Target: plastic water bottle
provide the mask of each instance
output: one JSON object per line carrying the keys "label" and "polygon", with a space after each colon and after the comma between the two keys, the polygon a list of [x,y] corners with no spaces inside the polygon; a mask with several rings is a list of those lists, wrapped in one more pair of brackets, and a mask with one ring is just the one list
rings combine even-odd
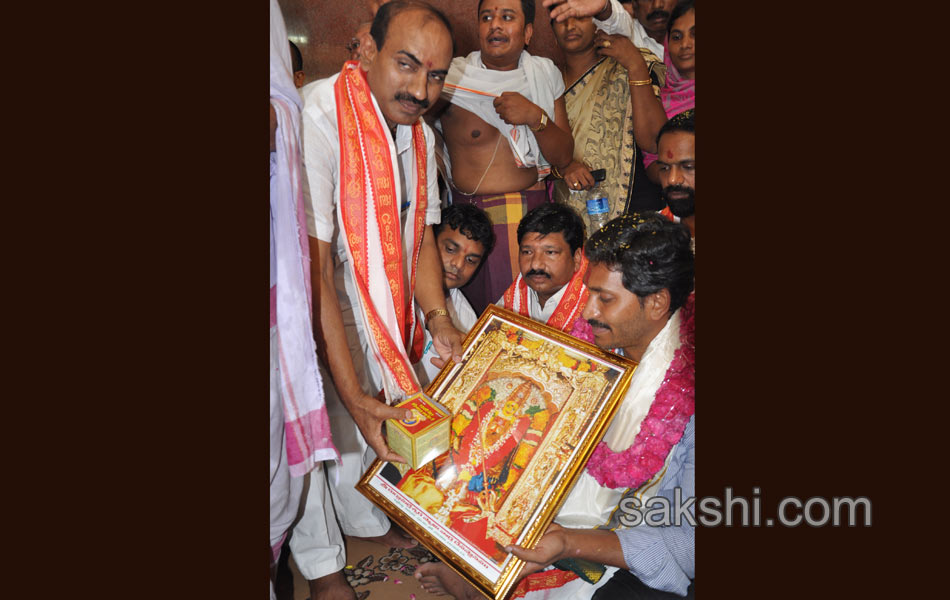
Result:
{"label": "plastic water bottle", "polygon": [[609,202],[606,192],[599,188],[599,185],[595,185],[589,192],[588,199],[586,203],[590,227],[589,235],[600,229],[608,220],[610,211]]}

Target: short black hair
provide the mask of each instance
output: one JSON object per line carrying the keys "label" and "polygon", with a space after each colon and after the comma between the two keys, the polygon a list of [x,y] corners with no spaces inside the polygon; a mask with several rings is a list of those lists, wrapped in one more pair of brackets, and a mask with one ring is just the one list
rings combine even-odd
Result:
{"label": "short black hair", "polygon": [[[535,16],[535,4],[534,0],[521,0],[521,6],[525,19],[525,25],[533,23]],[[480,11],[483,1],[484,0],[479,0],[476,15]]]}
{"label": "short black hair", "polygon": [[557,202],[547,202],[528,212],[519,223],[517,230],[517,239],[519,246],[526,233],[537,233],[543,236],[555,232],[560,232],[570,247],[572,253],[583,245],[585,236],[583,220],[571,206]]}
{"label": "short black hair", "polygon": [[694,9],[695,0],[679,0],[671,12],[671,15],[667,27],[667,33],[669,34],[673,27],[674,22],[690,10]]}
{"label": "short black hair", "polygon": [[585,247],[586,255],[591,263],[600,263],[612,270],[621,270],[623,286],[629,291],[636,294],[642,306],[646,296],[667,289],[670,293],[670,313],[683,306],[694,288],[694,277],[695,269],[689,229],[681,223],[674,223],[656,212],[645,212],[622,215],[610,221],[592,235]]}
{"label": "short black hair", "polygon": [[671,117],[661,128],[658,132],[656,140],[657,144],[664,134],[677,131],[682,131],[695,135],[694,120],[694,115],[695,109],[689,109]]}
{"label": "short black hair", "polygon": [[378,51],[382,49],[387,35],[390,22],[397,15],[407,10],[414,9],[423,9],[442,22],[449,33],[452,41],[454,55],[454,39],[450,22],[440,10],[427,3],[420,0],[393,0],[382,5],[378,10],[371,24],[370,32]]}
{"label": "short black hair", "polygon": [[487,213],[475,204],[459,203],[450,205],[442,209],[440,223],[432,225],[433,235],[437,237],[445,226],[458,231],[473,241],[480,242],[484,247],[483,263],[494,247],[496,239],[492,223]]}

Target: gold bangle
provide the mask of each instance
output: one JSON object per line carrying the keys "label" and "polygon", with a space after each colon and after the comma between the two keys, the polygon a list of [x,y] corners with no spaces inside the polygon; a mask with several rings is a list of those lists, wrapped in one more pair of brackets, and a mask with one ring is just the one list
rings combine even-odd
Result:
{"label": "gold bangle", "polygon": [[556,179],[563,179],[563,174],[560,173],[558,169],[555,165],[551,165],[551,171],[553,175],[554,175]]}
{"label": "gold bangle", "polygon": [[652,79],[647,79],[643,80],[627,80],[631,86],[639,86],[652,85],[653,82]]}
{"label": "gold bangle", "polygon": [[449,317],[448,311],[444,308],[437,308],[430,311],[425,315],[426,327],[428,330],[428,325],[433,318],[440,316],[444,316]]}

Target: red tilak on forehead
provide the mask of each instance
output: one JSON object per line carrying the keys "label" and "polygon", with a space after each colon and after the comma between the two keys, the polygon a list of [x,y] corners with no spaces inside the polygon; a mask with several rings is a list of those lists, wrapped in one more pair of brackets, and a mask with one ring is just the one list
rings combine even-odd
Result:
{"label": "red tilak on forehead", "polygon": [[667,154],[667,158],[673,158],[673,155],[670,149],[669,151],[668,149]]}

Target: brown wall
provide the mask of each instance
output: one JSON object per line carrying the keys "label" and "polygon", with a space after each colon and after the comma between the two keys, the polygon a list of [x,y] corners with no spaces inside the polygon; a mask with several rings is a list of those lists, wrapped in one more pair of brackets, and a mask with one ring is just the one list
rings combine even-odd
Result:
{"label": "brown wall", "polygon": [[[339,71],[342,64],[349,56],[345,48],[359,24],[372,18],[369,0],[279,0],[289,36],[301,50],[308,82],[329,76]],[[455,40],[456,55],[465,55],[478,48],[476,13],[478,0],[428,0],[431,4],[444,12],[452,24]],[[561,58],[550,27],[547,10],[540,5],[540,0],[536,0],[535,32],[528,50],[533,54],[551,58],[560,64]]]}

